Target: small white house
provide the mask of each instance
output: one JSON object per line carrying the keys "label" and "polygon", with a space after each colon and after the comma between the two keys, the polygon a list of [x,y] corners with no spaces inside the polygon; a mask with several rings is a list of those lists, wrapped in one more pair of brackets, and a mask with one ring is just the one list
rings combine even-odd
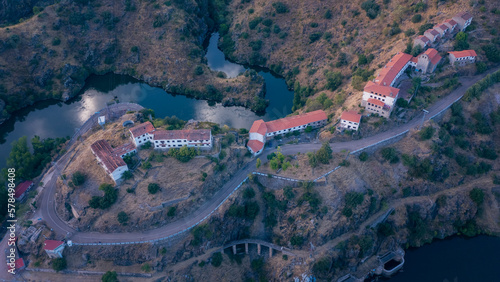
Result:
{"label": "small white house", "polygon": [[98,119],[98,124],[102,126],[105,124],[105,116],[99,116]]}
{"label": "small white house", "polygon": [[341,116],[339,126],[344,129],[352,130],[356,130],[357,131],[359,127],[361,118],[361,115],[354,111],[344,111]]}
{"label": "small white house", "polygon": [[448,51],[449,55],[450,64],[455,65],[462,65],[472,63],[474,63],[476,59],[477,55],[475,51],[473,50],[464,50],[462,51],[453,51],[449,52]]}
{"label": "small white house", "polygon": [[60,258],[64,257],[62,255],[64,248],[66,244],[62,241],[52,240],[46,240],[45,239],[43,248],[47,254],[50,258]]}

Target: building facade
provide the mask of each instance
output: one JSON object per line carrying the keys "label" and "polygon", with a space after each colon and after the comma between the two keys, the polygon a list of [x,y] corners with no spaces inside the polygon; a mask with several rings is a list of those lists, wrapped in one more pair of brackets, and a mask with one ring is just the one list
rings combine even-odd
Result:
{"label": "building facade", "polygon": [[440,35],[438,31],[434,29],[429,29],[424,32],[424,36],[425,36],[433,43],[435,43],[440,37]]}
{"label": "building facade", "polygon": [[340,118],[339,127],[342,129],[353,130],[357,131],[359,127],[361,119],[361,115],[354,111],[344,111],[341,116]]}
{"label": "building facade", "polygon": [[194,147],[202,149],[212,149],[213,138],[211,134],[211,130],[207,129],[179,130],[171,130],[155,129],[153,125],[148,121],[130,129],[131,137],[137,147],[141,146],[148,142],[151,142],[155,149],[162,149],[179,148],[185,146],[190,147]]}
{"label": "building facade", "polygon": [[431,73],[435,71],[436,67],[439,63],[441,60],[441,56],[439,55],[437,50],[432,48],[429,48],[423,53],[418,56],[418,60],[417,62],[416,69],[423,72],[424,74],[427,73]]}
{"label": "building facade", "polygon": [[421,46],[422,50],[423,50],[430,44],[430,40],[426,36],[422,35],[420,36],[419,36],[414,40],[414,44],[412,45],[417,46],[417,45]]}
{"label": "building facade", "polygon": [[448,51],[449,55],[450,64],[455,65],[463,65],[473,63],[476,61],[477,53],[473,50],[464,50],[462,51],[453,51],[449,52]]}
{"label": "building facade", "polygon": [[247,147],[251,153],[255,156],[263,152],[265,141],[277,136],[296,131],[300,131],[304,130],[309,126],[312,128],[317,128],[326,125],[328,118],[326,114],[323,110],[320,110],[293,116],[291,116],[280,119],[267,122],[260,120],[255,121],[249,131],[249,140],[247,144]]}
{"label": "building facade", "polygon": [[473,18],[471,14],[468,12],[461,12],[457,14],[452,18],[457,24],[458,28],[462,31],[464,31],[471,23]]}

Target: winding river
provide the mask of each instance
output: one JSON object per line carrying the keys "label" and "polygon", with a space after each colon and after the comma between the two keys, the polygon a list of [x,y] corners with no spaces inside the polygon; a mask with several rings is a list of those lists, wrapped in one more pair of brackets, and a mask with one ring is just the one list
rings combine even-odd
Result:
{"label": "winding river", "polygon": [[[5,166],[7,158],[11,148],[11,143],[21,137],[26,136],[30,139],[37,134],[42,138],[71,136],[92,114],[101,109],[116,96],[120,102],[133,102],[154,110],[157,117],[176,116],[184,120],[192,119],[212,122],[237,128],[245,128],[249,129],[253,121],[257,119],[271,120],[283,117],[291,113],[293,92],[288,89],[285,80],[263,70],[256,70],[264,77],[266,84],[266,99],[271,100],[264,116],[259,116],[245,107],[225,107],[220,104],[210,106],[207,101],[194,99],[179,95],[173,95],[160,88],[152,87],[128,76],[109,74],[98,76],[92,76],[87,79],[86,84],[77,97],[67,102],[47,101],[41,102],[20,111],[10,119],[0,126],[0,168]],[[214,33],[210,38],[206,55],[208,64],[212,69],[225,72],[229,77],[234,77],[248,68],[226,60],[223,53],[217,48],[218,33]]]}

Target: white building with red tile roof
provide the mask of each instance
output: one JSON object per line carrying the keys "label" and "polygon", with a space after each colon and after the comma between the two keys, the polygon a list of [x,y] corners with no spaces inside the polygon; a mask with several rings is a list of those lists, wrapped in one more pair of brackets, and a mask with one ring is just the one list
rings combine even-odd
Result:
{"label": "white building with red tile roof", "polygon": [[207,129],[189,130],[173,130],[155,129],[153,125],[148,121],[130,129],[131,136],[137,147],[141,146],[148,142],[152,143],[155,149],[167,149],[185,146],[190,147],[195,147],[205,149],[209,149],[212,147],[213,139],[211,134],[211,130]]}
{"label": "white building with red tile roof", "polygon": [[262,153],[266,140],[273,138],[275,136],[285,134],[291,132],[302,130],[309,126],[313,128],[317,128],[325,125],[328,118],[326,114],[323,110],[318,110],[312,112],[291,116],[280,119],[267,122],[260,120],[255,121],[249,131],[249,139],[247,146],[250,151],[254,156]]}
{"label": "white building with red tile roof", "polygon": [[452,33],[454,32],[457,27],[458,26],[456,21],[452,19],[448,19],[443,22],[444,26],[445,25],[449,28],[449,32]]}
{"label": "white building with red tile roof", "polygon": [[153,138],[154,149],[164,149],[177,148],[185,146],[190,147],[194,147],[204,149],[210,149],[212,146],[212,137],[210,129],[184,130],[164,130],[161,129],[153,131],[151,134]]}
{"label": "white building with red tile roof", "polygon": [[437,30],[433,29],[429,29],[424,32],[424,36],[426,36],[432,43],[436,42],[439,38],[440,37],[440,33]]}
{"label": "white building with red tile roof", "polygon": [[416,69],[423,72],[424,74],[427,73],[431,73],[435,70],[437,65],[438,65],[442,58],[438,53],[437,49],[429,48],[424,52],[417,57],[418,59]]}
{"label": "white building with red tile roof", "polygon": [[464,50],[462,51],[453,51],[449,52],[448,51],[449,55],[450,64],[455,65],[462,65],[466,64],[473,63],[476,61],[477,53],[473,50]]}
{"label": "white building with red tile roof", "polygon": [[470,25],[473,18],[473,16],[468,12],[464,11],[457,14],[452,18],[457,24],[460,30],[463,31]]}
{"label": "white building with red tile roof", "polygon": [[370,112],[378,114],[387,118],[390,116],[390,111],[389,111],[386,109],[384,109],[385,104],[381,101],[376,99],[371,98],[367,100],[366,105],[366,110],[368,110]]}
{"label": "white building with red tile roof", "polygon": [[99,140],[91,145],[91,150],[97,160],[98,164],[104,168],[106,172],[115,182],[122,177],[123,173],[128,170],[127,164],[124,162],[123,157],[137,152],[136,147],[132,144],[128,143],[116,148],[112,148],[108,142],[104,140]]}
{"label": "white building with red tile roof", "polygon": [[404,72],[409,65],[410,67],[410,62],[413,56],[405,53],[398,53],[382,68],[377,76],[374,81],[376,83],[380,85],[393,87],[397,80]]}
{"label": "white building with red tile roof", "polygon": [[423,35],[419,35],[414,41],[413,45],[415,46],[419,45],[424,49],[431,43],[429,39],[425,36]]}
{"label": "white building with red tile roof", "polygon": [[439,24],[435,26],[434,27],[434,31],[435,29],[438,33],[439,31],[440,36],[443,37],[447,35],[449,30],[448,26],[444,24]]}
{"label": "white building with red tile roof", "polygon": [[361,115],[359,114],[355,111],[344,111],[341,115],[339,125],[340,128],[351,130],[358,130],[360,123],[361,119]]}
{"label": "white building with red tile roof", "polygon": [[22,201],[24,200],[26,196],[28,191],[33,187],[33,182],[31,181],[25,181],[21,183],[20,183],[16,186],[14,196],[17,201]]}
{"label": "white building with red tile roof", "polygon": [[52,240],[45,240],[43,246],[43,248],[49,257],[54,258],[63,258],[62,253],[66,244],[62,241]]}

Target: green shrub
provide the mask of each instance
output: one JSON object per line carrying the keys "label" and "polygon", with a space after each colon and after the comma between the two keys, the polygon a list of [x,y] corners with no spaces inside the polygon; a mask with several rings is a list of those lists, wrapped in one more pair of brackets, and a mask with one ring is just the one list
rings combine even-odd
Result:
{"label": "green shrub", "polygon": [[197,66],[194,71],[194,74],[198,76],[203,74],[204,72],[203,67],[201,66]]}
{"label": "green shrub", "polygon": [[126,225],[127,221],[128,223],[129,217],[126,212],[122,211],[118,213],[117,218],[118,222],[123,225]]}
{"label": "green shrub", "polygon": [[118,190],[113,187],[112,185],[108,184],[101,184],[99,188],[99,190],[104,191],[104,196],[101,197],[97,196],[93,196],[89,201],[89,205],[91,208],[98,209],[96,208],[102,209],[106,209],[116,202],[118,195]]}
{"label": "green shrub", "polygon": [[422,17],[421,14],[416,14],[412,17],[411,21],[414,23],[417,23],[421,21]]}
{"label": "green shrub", "polygon": [[359,156],[359,160],[365,162],[363,161],[367,161],[369,156],[368,153],[364,152],[362,152]]}
{"label": "green shrub", "polygon": [[149,183],[148,186],[148,192],[151,194],[155,194],[160,190],[160,186],[156,183]]}
{"label": "green shrub", "polygon": [[287,5],[282,2],[274,2],[272,5],[275,9],[278,14],[288,13],[289,11],[289,9]]}
{"label": "green shrub", "polygon": [[76,171],[72,176],[72,181],[75,186],[78,186],[83,185],[86,179],[86,175],[79,171]]}
{"label": "green shrub", "polygon": [[375,19],[378,15],[380,10],[380,6],[373,0],[367,0],[361,4],[361,8],[364,10],[365,10],[367,16],[371,19]]}
{"label": "green shrub", "polygon": [[53,37],[52,44],[53,46],[57,46],[60,45],[61,41],[60,38],[56,37],[54,39]]}
{"label": "green shrub", "polygon": [[217,252],[213,254],[211,258],[211,263],[214,267],[218,267],[221,266],[223,259],[222,253],[218,252]]}
{"label": "green shrub", "polygon": [[149,263],[145,263],[141,266],[141,270],[145,272],[149,272],[151,271],[151,267]]}
{"label": "green shrub", "polygon": [[428,140],[432,138],[435,132],[435,128],[432,127],[432,126],[429,126],[425,127],[419,132],[420,140]]}
{"label": "green shrub", "polygon": [[58,272],[63,270],[66,269],[67,265],[66,260],[65,258],[56,258],[51,261],[53,269]]}
{"label": "green shrub", "polygon": [[167,217],[168,216],[172,217],[176,215],[176,213],[177,207],[175,206],[171,206],[173,207],[170,207],[167,213]]}
{"label": "green shrub", "polygon": [[384,222],[383,223],[379,223],[377,226],[377,234],[384,237],[388,237],[394,234],[395,234],[394,231],[393,227],[390,223]]}
{"label": "green shrub", "polygon": [[257,17],[249,21],[248,25],[251,30],[255,29],[257,26],[262,20],[262,18],[261,17]]}
{"label": "green shrub", "polygon": [[473,188],[469,193],[470,198],[475,202],[478,207],[481,206],[484,201],[484,191],[481,189],[477,188]]}
{"label": "green shrub", "polygon": [[298,247],[302,246],[304,242],[304,238],[302,236],[298,235],[295,235],[291,237],[290,242],[292,246],[294,246]]}
{"label": "green shrub", "polygon": [[120,280],[118,280],[116,271],[107,271],[102,277],[102,282],[117,282]]}
{"label": "green shrub", "polygon": [[381,150],[382,157],[387,161],[388,161],[393,164],[396,163],[400,162],[399,161],[398,153],[395,148],[387,147]]}

